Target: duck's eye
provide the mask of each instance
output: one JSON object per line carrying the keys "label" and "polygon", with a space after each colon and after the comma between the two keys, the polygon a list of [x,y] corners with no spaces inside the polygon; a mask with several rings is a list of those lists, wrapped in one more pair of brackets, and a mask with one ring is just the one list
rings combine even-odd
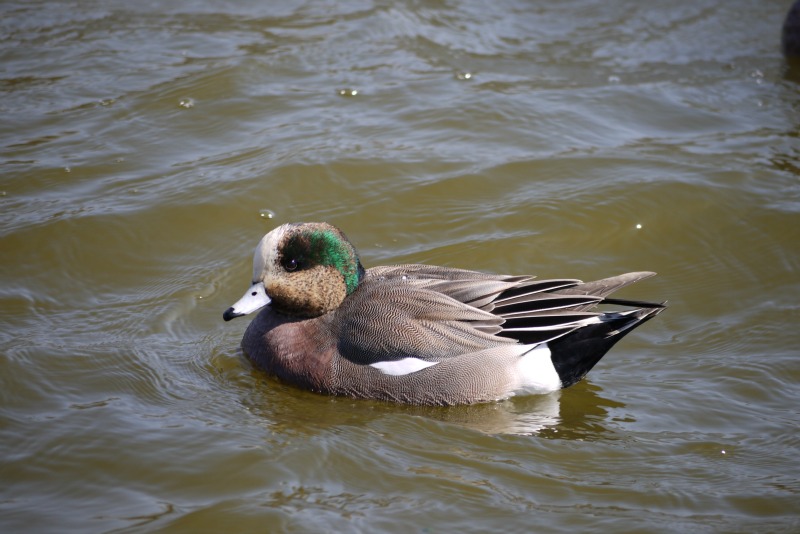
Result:
{"label": "duck's eye", "polygon": [[293,258],[285,262],[284,268],[288,271],[295,271],[298,267],[298,263],[296,259]]}

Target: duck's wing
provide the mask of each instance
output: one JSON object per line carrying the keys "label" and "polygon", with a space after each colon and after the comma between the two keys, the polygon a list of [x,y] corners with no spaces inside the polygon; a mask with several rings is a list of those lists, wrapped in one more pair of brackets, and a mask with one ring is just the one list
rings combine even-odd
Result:
{"label": "duck's wing", "polygon": [[614,291],[655,274],[651,272],[634,272],[590,282],[563,279],[523,282],[499,295],[491,304],[492,313],[505,320],[498,335],[512,338],[524,344],[535,344],[553,340],[581,328],[615,319],[620,314],[616,312],[604,312],[593,310],[599,303],[643,309],[661,309],[665,304],[612,298],[607,297]]}
{"label": "duck's wing", "polygon": [[532,280],[533,276],[515,276],[490,274],[467,270],[419,264],[398,265],[374,267],[367,270],[368,276],[374,279],[391,281],[400,284],[406,284],[435,291],[451,297],[460,302],[478,308],[483,308],[503,292],[515,287],[521,283]]}
{"label": "duck's wing", "polygon": [[[339,354],[355,363],[372,365],[411,358],[426,362],[438,362],[444,359],[495,347],[516,344],[515,340],[496,336],[505,320],[489,312],[457,299],[418,280],[386,278],[367,276],[361,283],[356,291],[347,297],[336,311],[331,314],[330,324],[333,329]],[[451,286],[452,291],[471,301],[480,301],[493,298],[505,288],[505,284],[498,287],[496,281],[475,280],[473,288]]]}
{"label": "duck's wing", "polygon": [[614,291],[655,274],[651,272],[636,272],[585,283],[576,279],[535,280],[532,276],[498,275],[444,267],[412,264],[371,268],[359,290],[346,300],[337,322],[340,330],[340,353],[353,360],[367,363],[411,357],[429,361],[435,361],[508,343],[533,345],[557,339],[583,327],[611,320],[618,314],[592,311],[600,303],[647,309],[663,308],[664,304],[607,298]]}
{"label": "duck's wing", "polygon": [[541,343],[573,331],[598,314],[576,311],[577,307],[595,304],[603,298],[590,295],[554,295],[548,292],[578,286],[580,280],[568,279],[534,281],[532,276],[509,276],[423,265],[403,265],[369,269],[358,290],[349,296],[331,318],[331,325],[336,330],[337,348],[342,356],[357,363],[373,365],[385,361],[393,362],[409,358],[431,362],[496,347],[522,343],[528,344]]}
{"label": "duck's wing", "polygon": [[618,304],[628,306],[635,306],[647,308],[660,306],[652,303],[628,300],[606,298],[612,293],[622,288],[639,281],[656,275],[656,272],[642,271],[628,273],[590,282],[580,283],[572,287],[559,290],[557,293],[575,295],[589,295],[598,297],[602,297],[602,302],[606,304]]}

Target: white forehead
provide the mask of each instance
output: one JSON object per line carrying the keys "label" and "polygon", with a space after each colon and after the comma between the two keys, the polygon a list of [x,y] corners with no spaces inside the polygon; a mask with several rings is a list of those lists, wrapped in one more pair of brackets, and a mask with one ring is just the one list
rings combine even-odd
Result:
{"label": "white forehead", "polygon": [[283,225],[268,233],[261,239],[254,252],[253,265],[253,282],[263,280],[265,272],[277,261],[278,255],[278,248],[289,225]]}

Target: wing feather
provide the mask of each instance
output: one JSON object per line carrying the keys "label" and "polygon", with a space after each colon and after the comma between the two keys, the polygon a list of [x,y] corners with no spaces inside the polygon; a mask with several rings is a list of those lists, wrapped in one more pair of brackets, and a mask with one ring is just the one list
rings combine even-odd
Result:
{"label": "wing feather", "polygon": [[538,344],[558,338],[589,324],[603,322],[603,313],[588,311],[603,302],[659,307],[655,304],[604,298],[613,291],[654,274],[647,272],[631,273],[586,283],[576,279],[534,280],[533,276],[506,276],[435,266],[411,264],[370,268],[357,290],[346,299],[336,312],[338,320],[330,322],[341,330],[335,333],[340,354],[356,363],[369,364],[413,358],[428,362],[435,362],[459,355],[512,344]]}

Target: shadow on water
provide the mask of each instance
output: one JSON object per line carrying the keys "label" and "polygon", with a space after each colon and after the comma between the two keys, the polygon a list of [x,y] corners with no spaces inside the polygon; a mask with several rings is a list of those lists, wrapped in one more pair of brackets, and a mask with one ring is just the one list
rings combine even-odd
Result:
{"label": "shadow on water", "polygon": [[788,56],[785,58],[786,62],[786,67],[784,73],[784,79],[788,81],[796,84],[800,84],[800,56]]}
{"label": "shadow on water", "polygon": [[568,389],[550,394],[515,397],[500,402],[448,407],[399,405],[386,402],[325,396],[301,390],[253,370],[251,375],[258,383],[248,389],[240,400],[247,410],[263,420],[272,431],[279,434],[296,433],[311,435],[321,431],[351,426],[362,427],[382,418],[395,418],[405,416],[418,417],[488,434],[537,435],[543,438],[592,441],[599,438],[608,439],[613,431],[606,427],[609,410],[624,407],[623,403],[601,397],[600,388],[584,381]]}
{"label": "shadow on water", "polygon": [[782,29],[782,50],[786,59],[787,67],[785,74],[785,79],[796,83],[800,83],[800,0],[796,0],[793,4],[786,16]]}

